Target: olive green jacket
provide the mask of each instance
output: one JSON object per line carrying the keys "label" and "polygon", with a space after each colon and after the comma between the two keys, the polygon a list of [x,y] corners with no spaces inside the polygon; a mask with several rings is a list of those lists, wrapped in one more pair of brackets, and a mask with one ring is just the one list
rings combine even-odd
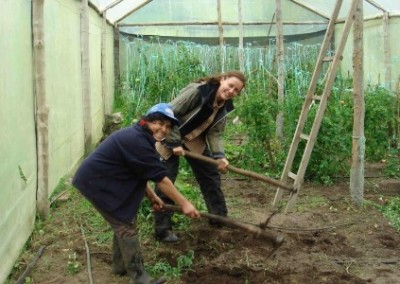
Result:
{"label": "olive green jacket", "polygon": [[[165,145],[169,148],[177,147],[182,145],[182,137],[198,127],[209,117],[212,112],[212,107],[219,84],[207,83],[191,83],[181,90],[179,94],[170,104],[173,108],[174,114],[182,124],[178,127],[174,126],[169,136],[165,140]],[[231,100],[228,100],[219,110],[212,123],[203,133],[206,143],[214,158],[219,158],[224,157],[223,135],[225,128],[227,115],[234,110],[233,104]]]}

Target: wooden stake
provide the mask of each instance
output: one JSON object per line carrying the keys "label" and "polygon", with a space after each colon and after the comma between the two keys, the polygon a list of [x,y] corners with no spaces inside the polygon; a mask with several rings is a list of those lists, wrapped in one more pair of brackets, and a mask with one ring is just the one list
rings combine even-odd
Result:
{"label": "wooden stake", "polygon": [[92,272],[91,267],[91,260],[89,247],[86,239],[82,225],[80,227],[81,231],[85,246],[87,261],[87,266],[89,282],[91,284],[93,284]]}

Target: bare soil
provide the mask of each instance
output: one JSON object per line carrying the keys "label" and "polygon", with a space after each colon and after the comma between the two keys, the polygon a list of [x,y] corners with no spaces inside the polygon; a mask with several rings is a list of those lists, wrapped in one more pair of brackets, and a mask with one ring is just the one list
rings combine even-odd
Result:
{"label": "bare soil", "polygon": [[[186,255],[190,250],[194,251],[194,260],[190,270],[183,271],[179,280],[171,280],[166,283],[216,283],[220,284],[271,283],[400,283],[400,235],[372,204],[384,204],[389,196],[398,196],[400,192],[400,180],[379,179],[379,168],[370,168],[372,177],[366,179],[364,197],[367,202],[362,209],[357,209],[352,206],[348,181],[343,180],[332,186],[305,184],[301,190],[294,212],[273,214],[274,210],[271,205],[276,187],[257,181],[238,178],[227,175],[222,187],[227,196],[230,218],[258,225],[271,217],[265,231],[283,235],[284,241],[280,247],[276,247],[268,240],[237,228],[223,228],[217,229],[208,225],[208,220],[204,219],[192,220],[189,231],[178,231],[181,241],[177,244],[165,244],[157,242],[152,236],[141,240],[146,263],[151,264],[162,258],[176,267],[179,255]],[[18,261],[19,269],[14,271],[9,282],[14,282],[22,273],[41,246],[46,246],[43,254],[39,259],[30,275],[30,283],[89,283],[85,245],[82,230],[83,218],[67,215],[76,201],[70,200],[60,203],[52,213],[59,216],[44,224],[42,234],[34,233],[28,252],[23,253]],[[129,283],[128,277],[113,276],[111,272],[111,242],[102,245],[88,238],[93,283]],[[75,274],[68,273],[66,268],[71,252],[76,252],[76,260],[81,266],[79,272]],[[288,197],[284,196],[282,201],[287,201]],[[84,225],[85,230],[91,229]]]}

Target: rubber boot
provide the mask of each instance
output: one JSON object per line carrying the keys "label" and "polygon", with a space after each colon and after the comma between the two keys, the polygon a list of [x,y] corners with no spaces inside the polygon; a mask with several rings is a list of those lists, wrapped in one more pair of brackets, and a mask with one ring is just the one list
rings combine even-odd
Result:
{"label": "rubber boot", "polygon": [[139,241],[137,236],[133,237],[124,239],[118,239],[122,256],[128,276],[131,278],[131,284],[160,284],[165,283],[165,279],[160,279],[156,280],[151,277],[145,270],[144,268],[142,255],[141,253]]}
{"label": "rubber boot", "polygon": [[172,223],[171,219],[173,214],[173,212],[155,212],[155,233],[156,239],[162,242],[169,243],[174,243],[179,241],[179,237],[175,234],[173,233],[172,228]]}
{"label": "rubber boot", "polygon": [[121,252],[118,239],[114,233],[113,239],[113,243],[112,252],[113,253],[112,260],[112,273],[116,275],[125,275],[127,274]]}

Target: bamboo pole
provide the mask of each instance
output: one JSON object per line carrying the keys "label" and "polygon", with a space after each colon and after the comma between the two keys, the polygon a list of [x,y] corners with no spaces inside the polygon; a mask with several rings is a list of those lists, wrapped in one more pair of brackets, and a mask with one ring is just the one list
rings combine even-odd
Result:
{"label": "bamboo pole", "polygon": [[[282,182],[263,175],[251,171],[240,169],[230,165],[226,168],[230,171],[246,176],[277,186],[278,186],[285,190],[291,191],[293,188],[287,184]],[[186,152],[185,150],[184,155],[190,158],[196,159],[207,163],[213,164],[217,166],[220,165],[218,161],[208,157],[202,155],[187,151]]]}
{"label": "bamboo pole", "polygon": [[390,26],[389,13],[385,12],[383,16],[383,27],[384,47],[384,65],[385,83],[385,87],[389,90],[391,90],[392,73],[391,66],[392,66],[391,61],[391,54],[390,35],[390,31],[389,33]]}
{"label": "bamboo pole", "polygon": [[91,99],[90,76],[90,68],[89,45],[89,21],[88,0],[81,0],[81,54],[82,84],[83,113],[84,136],[84,140],[85,154],[91,153],[92,148],[92,132],[91,109]]}
{"label": "bamboo pole", "polygon": [[38,168],[37,179],[37,211],[40,217],[44,219],[48,216],[50,208],[49,204],[49,182],[48,178],[49,168],[48,122],[49,112],[49,107],[47,106],[46,93],[46,86],[45,49],[44,26],[44,0],[33,0],[32,7],[33,50],[34,56],[34,69],[36,109],[37,155],[37,164]]}
{"label": "bamboo pole", "polygon": [[220,67],[222,74],[225,70],[225,62],[224,43],[224,35],[222,22],[221,5],[221,0],[217,0],[217,12],[218,20],[217,18],[218,28],[219,37],[220,53],[220,59],[221,65]]}
{"label": "bamboo pole", "polygon": [[276,35],[276,43],[277,47],[276,49],[277,53],[276,55],[277,59],[278,77],[278,99],[279,111],[276,118],[276,136],[279,140],[283,140],[283,130],[284,118],[283,114],[284,94],[284,79],[285,75],[284,54],[283,27],[282,20],[281,0],[276,0],[276,12],[275,10],[276,18],[276,26],[277,30]]}
{"label": "bamboo pole", "polygon": [[352,149],[352,161],[350,175],[350,191],[353,203],[358,207],[362,206],[364,190],[364,165],[365,147],[364,124],[365,109],[364,88],[364,77],[363,58],[364,54],[363,49],[363,1],[359,0],[352,0],[354,1],[358,1],[358,4],[355,15],[355,19],[353,25],[353,66],[354,70],[353,81],[354,86],[353,90],[354,100],[354,115]]}

